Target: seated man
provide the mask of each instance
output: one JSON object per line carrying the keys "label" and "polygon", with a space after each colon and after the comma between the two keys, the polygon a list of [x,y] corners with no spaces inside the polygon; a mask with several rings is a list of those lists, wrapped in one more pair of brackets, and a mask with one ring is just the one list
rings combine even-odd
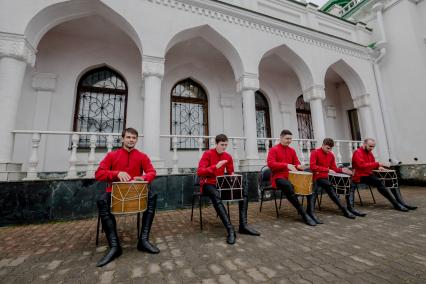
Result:
{"label": "seated man", "polygon": [[[225,208],[221,199],[217,196],[218,191],[216,187],[216,177],[221,176],[225,174],[225,170],[228,175],[234,175],[233,158],[225,151],[228,144],[228,139],[226,135],[221,134],[216,136],[215,140],[216,144],[215,148],[207,150],[203,154],[198,166],[197,175],[201,177],[200,182],[200,189],[202,194],[209,197],[216,211],[224,225],[227,231],[227,244],[234,244],[236,240],[236,237],[234,229],[229,219]],[[261,234],[256,231],[247,225],[248,193],[248,188],[244,188],[243,193],[243,200],[239,202],[239,233],[258,236]]]}
{"label": "seated man", "polygon": [[325,138],[321,147],[311,152],[310,161],[310,168],[313,173],[313,179],[316,185],[312,194],[308,197],[307,208],[307,213],[318,225],[323,223],[314,215],[315,207],[315,203],[319,188],[321,188],[325,190],[331,199],[338,207],[342,212],[344,216],[351,219],[355,218],[354,214],[348,211],[348,209],[340,203],[339,199],[332,185],[328,179],[329,172],[330,174],[338,173],[344,173],[349,175],[353,174],[348,168],[337,168],[334,155],[331,150],[334,146],[334,141],[330,138]]}
{"label": "seated man", "polygon": [[316,222],[307,214],[301,205],[294,191],[293,185],[288,181],[289,171],[304,170],[304,167],[301,165],[294,149],[289,146],[292,141],[292,133],[288,130],[283,130],[280,135],[280,143],[274,146],[269,150],[267,158],[267,164],[272,172],[272,186],[277,188],[283,192],[287,199],[297,210],[302,217],[305,223],[311,226],[315,226]]}
{"label": "seated man", "polygon": [[[111,200],[112,182],[127,182],[133,180],[147,181],[149,184],[155,179],[156,172],[148,156],[134,148],[138,139],[138,132],[132,128],[128,128],[122,131],[123,147],[117,150],[109,153],[101,162],[95,174],[96,180],[108,182],[108,186],[105,192],[97,203],[103,229],[105,233],[110,249],[107,253],[96,265],[100,267],[105,265],[121,255],[122,251],[117,234],[115,216],[110,212]],[[143,214],[142,223],[142,229],[137,246],[137,250],[155,254],[159,253],[159,249],[149,242],[149,234],[155,213],[157,195],[152,193],[149,189],[147,209]]]}
{"label": "seated man", "polygon": [[376,169],[385,170],[384,164],[375,161],[372,151],[375,147],[375,140],[371,138],[366,138],[361,146],[354,153],[352,159],[352,164],[354,171],[353,182],[365,184],[376,187],[381,194],[391,203],[396,210],[402,211],[406,212],[407,211],[416,209],[417,207],[406,204],[403,200],[399,188],[394,188],[390,191],[385,186],[382,181],[371,172]]}

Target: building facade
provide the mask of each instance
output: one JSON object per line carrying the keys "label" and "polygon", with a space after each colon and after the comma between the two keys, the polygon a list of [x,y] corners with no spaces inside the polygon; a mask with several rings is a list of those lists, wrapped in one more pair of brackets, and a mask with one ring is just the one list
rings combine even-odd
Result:
{"label": "building facade", "polygon": [[[96,0],[48,1],[36,0],[25,4],[21,1],[0,0],[0,159],[2,179],[38,178],[40,173],[64,172],[68,178],[75,178],[81,170],[90,178],[96,165],[106,152],[120,144],[118,135],[124,127],[134,127],[140,131],[139,148],[148,153],[161,173],[178,173],[180,169],[196,167],[200,152],[212,144],[212,136],[223,132],[230,137],[230,151],[236,158],[237,168],[242,171],[258,170],[262,166],[268,149],[276,142],[281,130],[285,128],[292,130],[296,138],[295,145],[304,161],[308,159],[310,150],[327,136],[339,141],[336,149],[339,163],[349,162],[351,152],[364,137],[375,137],[378,143],[376,154],[380,160],[402,161],[407,164],[425,164],[426,151],[420,147],[424,133],[422,123],[412,123],[426,116],[421,110],[426,100],[422,94],[426,64],[424,39],[413,47],[409,60],[402,60],[407,54],[405,49],[425,25],[425,3],[405,0],[375,3],[383,8],[364,8],[374,12],[355,15],[349,20],[339,15],[332,15],[309,3],[283,0],[220,1],[166,0]],[[405,10],[407,26],[416,20],[419,28],[414,32],[391,22],[400,5]],[[394,26],[406,31],[402,37]],[[385,39],[383,30],[389,24]]]}

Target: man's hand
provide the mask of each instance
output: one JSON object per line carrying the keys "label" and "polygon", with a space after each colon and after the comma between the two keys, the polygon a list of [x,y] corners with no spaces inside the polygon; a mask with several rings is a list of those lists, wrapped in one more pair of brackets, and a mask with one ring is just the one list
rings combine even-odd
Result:
{"label": "man's hand", "polygon": [[346,174],[351,175],[353,174],[353,172],[347,168],[342,168],[342,172]]}
{"label": "man's hand", "polygon": [[135,179],[133,180],[140,181],[144,181],[144,178],[142,176],[138,176],[133,178]]}
{"label": "man's hand", "polygon": [[127,182],[131,179],[130,175],[126,172],[119,172],[118,177],[121,182]]}
{"label": "man's hand", "polygon": [[336,172],[334,170],[330,169],[329,170],[329,174],[335,174]]}
{"label": "man's hand", "polygon": [[307,167],[303,165],[300,165],[296,166],[297,169],[301,171],[304,171],[306,168]]}
{"label": "man's hand", "polygon": [[382,166],[381,166],[377,169],[380,171],[386,171],[387,169]]}
{"label": "man's hand", "polygon": [[390,164],[388,163],[379,163],[379,167],[386,168],[386,167],[389,168],[390,166]]}
{"label": "man's hand", "polygon": [[287,167],[289,171],[297,171],[297,168],[292,164],[288,164]]}
{"label": "man's hand", "polygon": [[227,160],[223,160],[219,161],[216,165],[217,170],[218,169],[222,167],[222,166],[228,162]]}

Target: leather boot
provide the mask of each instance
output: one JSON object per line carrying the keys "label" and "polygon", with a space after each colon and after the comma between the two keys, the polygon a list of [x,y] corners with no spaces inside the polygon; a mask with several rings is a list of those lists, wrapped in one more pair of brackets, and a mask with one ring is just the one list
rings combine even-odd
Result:
{"label": "leather boot", "polygon": [[97,204],[102,224],[103,229],[105,233],[110,249],[105,256],[104,256],[97,262],[96,266],[101,267],[107,264],[122,254],[122,249],[119,242],[117,233],[116,228],[116,222],[114,217],[109,211],[107,202],[104,200],[97,200]]}
{"label": "leather boot", "polygon": [[353,215],[361,217],[365,217],[367,214],[356,210],[354,207],[354,198],[355,188],[353,187],[351,187],[349,191],[350,192],[346,194],[346,200],[347,210],[353,214]]}
{"label": "leather boot", "polygon": [[417,206],[413,206],[406,204],[402,198],[401,192],[399,187],[395,188],[392,188],[390,189],[396,200],[405,207],[410,210],[414,210],[417,209]]}
{"label": "leather boot", "polygon": [[394,209],[400,211],[405,212],[409,211],[406,207],[401,204],[395,199],[391,193],[388,188],[382,187],[378,187],[378,191],[393,205]]}
{"label": "leather boot", "polygon": [[287,200],[296,208],[298,212],[302,217],[302,218],[306,224],[312,226],[316,226],[317,224],[305,211],[301,205],[296,195],[294,194],[289,194],[287,195],[286,196]]}
{"label": "leather boot", "polygon": [[317,197],[317,193],[316,190],[314,190],[311,195],[306,196],[307,198],[307,207],[306,212],[312,220],[316,222],[316,224],[323,224],[323,223],[315,214],[315,206]]}
{"label": "leather boot", "polygon": [[229,219],[225,208],[222,202],[219,202],[217,199],[216,202],[213,202],[214,208],[215,206],[216,211],[220,218],[227,231],[227,240],[226,240],[228,244],[234,244],[236,240],[236,236],[235,231]]}
{"label": "leather boot", "polygon": [[151,228],[155,214],[156,205],[157,201],[157,195],[155,195],[151,198],[148,198],[147,210],[143,213],[142,222],[142,230],[138,241],[137,248],[140,252],[141,251],[147,252],[153,254],[158,254],[160,251],[157,247],[149,242],[149,236]]}
{"label": "leather boot", "polygon": [[333,189],[330,189],[326,191],[332,201],[336,204],[346,218],[353,219],[357,218],[356,217],[354,214],[349,211],[346,207],[342,205],[336,193]]}
{"label": "leather boot", "polygon": [[239,223],[240,221],[239,228],[239,233],[244,234],[258,236],[260,236],[260,233],[248,226],[247,222],[248,222],[247,214],[248,206],[248,197],[244,195],[243,200],[239,201]]}

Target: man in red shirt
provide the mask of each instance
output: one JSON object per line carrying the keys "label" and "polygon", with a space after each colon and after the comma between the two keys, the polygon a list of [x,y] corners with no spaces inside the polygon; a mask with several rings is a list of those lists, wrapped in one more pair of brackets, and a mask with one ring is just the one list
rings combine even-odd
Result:
{"label": "man in red shirt", "polygon": [[350,175],[353,173],[347,168],[339,168],[336,166],[335,159],[332,149],[334,146],[334,141],[330,138],[325,138],[321,147],[311,152],[310,161],[310,168],[313,174],[313,178],[315,185],[313,192],[307,199],[307,213],[318,225],[323,223],[314,215],[315,207],[315,203],[319,188],[321,188],[325,190],[331,199],[338,207],[342,212],[344,216],[351,219],[355,219],[355,217],[346,207],[341,204],[333,186],[328,179],[328,174],[343,173]]}
{"label": "man in red shirt", "polygon": [[[100,164],[95,174],[95,178],[100,181],[106,181],[108,184],[106,191],[97,203],[103,229],[106,235],[110,249],[107,253],[96,265],[100,267],[105,265],[122,254],[122,250],[119,241],[116,228],[116,221],[114,215],[110,212],[111,200],[112,182],[126,182],[134,180],[152,182],[156,176],[156,172],[148,156],[134,148],[138,139],[138,132],[132,128],[128,128],[122,131],[122,140],[123,144],[122,148],[107,154]],[[147,210],[143,213],[142,224],[142,230],[140,234],[137,246],[138,250],[155,254],[159,253],[159,249],[149,242],[149,234],[155,213],[157,195],[152,193],[150,189],[148,192],[148,199]]]}
{"label": "man in red shirt", "polygon": [[[223,134],[220,134],[215,137],[216,146],[215,147],[204,152],[198,166],[197,174],[200,178],[200,189],[203,195],[208,196],[227,231],[227,244],[234,244],[236,240],[235,231],[229,219],[225,208],[221,199],[217,196],[218,191],[216,187],[216,177],[224,175],[226,169],[226,174],[230,175],[234,174],[233,160],[231,155],[225,152],[228,144],[228,140],[227,136]],[[248,197],[248,189],[244,187],[243,194],[243,200],[239,201],[239,233],[258,236],[261,234],[248,226],[247,221]]]}
{"label": "man in red shirt", "polygon": [[289,171],[293,171],[304,170],[304,166],[300,165],[300,161],[297,157],[295,150],[289,146],[292,141],[292,133],[288,130],[283,130],[280,135],[280,143],[271,148],[268,153],[267,160],[267,164],[272,172],[272,186],[277,188],[283,192],[288,200],[297,210],[302,217],[305,223],[311,226],[315,226],[316,222],[307,214],[301,205],[294,191],[293,186],[288,180]]}
{"label": "man in red shirt", "polygon": [[417,207],[408,205],[403,201],[401,193],[399,188],[395,188],[390,191],[385,186],[382,181],[371,172],[376,169],[385,170],[385,165],[376,161],[372,152],[375,147],[376,143],[374,139],[370,138],[366,138],[361,146],[354,153],[352,159],[352,166],[354,170],[353,182],[365,184],[376,187],[381,194],[391,203],[396,210],[403,211],[405,212],[411,210],[417,209]]}

